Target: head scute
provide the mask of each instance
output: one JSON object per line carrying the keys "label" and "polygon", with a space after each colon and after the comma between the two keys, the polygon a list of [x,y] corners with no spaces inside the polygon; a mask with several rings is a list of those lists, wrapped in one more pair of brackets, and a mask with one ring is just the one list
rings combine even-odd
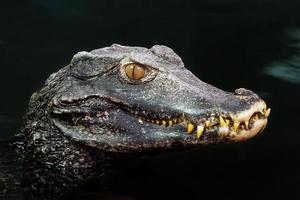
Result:
{"label": "head scute", "polygon": [[180,67],[184,67],[184,64],[181,58],[170,48],[166,46],[160,45],[156,45],[152,47],[151,46],[150,51],[157,56],[162,58],[167,61],[176,65]]}
{"label": "head scute", "polygon": [[80,62],[84,60],[92,58],[94,56],[90,53],[85,51],[81,51],[81,52],[76,53],[73,57],[70,63],[71,66],[75,66]]}
{"label": "head scute", "polygon": [[71,74],[75,76],[76,77],[85,79],[97,76],[103,74],[114,66],[118,64],[119,60],[119,59],[107,56],[108,55],[98,55],[83,51],[76,54],[71,61],[70,68],[71,66]]}

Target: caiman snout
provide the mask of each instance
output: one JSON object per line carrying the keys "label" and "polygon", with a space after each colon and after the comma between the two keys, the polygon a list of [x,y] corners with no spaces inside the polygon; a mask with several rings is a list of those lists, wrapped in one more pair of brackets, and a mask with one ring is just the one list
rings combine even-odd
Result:
{"label": "caiman snout", "polygon": [[212,105],[211,108],[204,110],[204,112],[199,109],[199,112],[188,112],[184,113],[181,119],[185,127],[188,134],[193,135],[197,140],[204,141],[207,143],[216,143],[219,141],[223,142],[230,141],[239,141],[248,139],[263,131],[267,123],[267,119],[270,114],[270,108],[268,108],[264,100],[253,91],[243,88],[238,88],[232,93],[209,88],[208,91],[214,90],[214,93],[205,91],[203,92],[212,94],[211,96],[202,98],[202,96],[195,98],[199,103],[195,103],[195,109],[203,107],[203,102],[208,102],[207,105]]}
{"label": "caiman snout", "polygon": [[234,91],[234,93],[229,94],[224,98],[218,98],[217,104],[218,109],[207,113],[207,116],[196,120],[189,120],[188,118],[184,118],[185,125],[188,133],[191,134],[195,133],[197,139],[206,133],[206,135],[215,135],[215,141],[239,141],[248,139],[263,131],[267,123],[267,119],[270,114],[271,109],[267,107],[265,101],[260,98],[257,94],[250,90],[243,88],[239,88]]}

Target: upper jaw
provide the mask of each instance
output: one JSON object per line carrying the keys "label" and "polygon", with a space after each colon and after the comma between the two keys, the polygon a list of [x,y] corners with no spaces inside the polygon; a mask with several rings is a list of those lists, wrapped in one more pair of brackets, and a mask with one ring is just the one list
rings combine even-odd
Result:
{"label": "upper jaw", "polygon": [[204,118],[199,119],[196,121],[185,117],[183,121],[186,128],[187,133],[191,134],[195,133],[196,138],[199,139],[204,133],[208,134],[212,132],[217,133],[217,141],[239,141],[248,139],[254,136],[263,130],[267,123],[267,119],[270,113],[270,108],[267,107],[264,101],[260,99],[256,102],[252,104],[249,108],[236,112],[213,112],[208,115]]}
{"label": "upper jaw", "polygon": [[[270,108],[268,108],[263,100],[260,99],[247,108],[243,110],[235,112],[223,112],[213,111],[209,112],[199,115],[189,115],[184,113],[174,118],[170,117],[161,119],[154,119],[147,117],[142,117],[136,116],[140,122],[144,121],[158,125],[162,125],[166,127],[170,127],[178,123],[182,124],[185,128],[187,133],[191,135],[195,134],[195,138],[205,143],[215,142],[220,141],[238,141],[245,140],[254,136],[263,130],[267,123],[267,119],[270,113]],[[212,141],[208,141],[207,136],[210,134],[215,136]]]}

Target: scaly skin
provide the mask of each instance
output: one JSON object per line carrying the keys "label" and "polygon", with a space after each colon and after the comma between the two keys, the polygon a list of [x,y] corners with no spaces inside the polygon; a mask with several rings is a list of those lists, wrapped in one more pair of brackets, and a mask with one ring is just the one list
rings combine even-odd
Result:
{"label": "scaly skin", "polygon": [[[192,147],[204,144],[226,143],[245,140],[252,137],[261,131],[265,127],[270,110],[259,96],[251,91],[241,88],[232,93],[223,91],[201,81],[185,68],[181,59],[168,47],[156,45],[149,49],[138,47],[129,47],[118,45],[111,46],[87,52],[79,52],[73,58],[70,64],[48,78],[43,88],[32,95],[27,113],[25,117],[26,123],[23,132],[25,136],[24,146],[25,164],[25,184],[33,188],[30,193],[52,194],[60,194],[73,188],[91,177],[100,176],[110,170],[128,155],[138,159],[137,155],[146,154],[150,152],[163,152],[174,149]],[[127,67],[132,64],[140,66],[134,70],[142,69],[142,73],[136,75],[139,79],[132,78]]]}

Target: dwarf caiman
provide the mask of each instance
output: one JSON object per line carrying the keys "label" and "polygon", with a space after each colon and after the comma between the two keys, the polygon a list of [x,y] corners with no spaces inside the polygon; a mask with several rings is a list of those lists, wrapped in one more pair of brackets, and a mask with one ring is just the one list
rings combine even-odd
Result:
{"label": "dwarf caiman", "polygon": [[53,74],[47,79],[43,88],[32,95],[27,113],[25,117],[26,122],[22,132],[24,136],[24,185],[28,185],[32,193],[49,194],[65,193],[90,178],[103,175],[120,161],[127,162],[132,155],[146,155],[150,152],[161,152],[206,144],[227,143],[245,140],[254,136],[263,130],[266,125],[270,110],[259,96],[253,92],[243,88],[237,89],[233,92],[226,92],[201,81],[185,67],[180,57],[171,49],[165,46],[157,45],[150,48],[122,46],[114,43],[112,46],[98,49],[88,52],[78,52],[72,59],[70,64]]}

